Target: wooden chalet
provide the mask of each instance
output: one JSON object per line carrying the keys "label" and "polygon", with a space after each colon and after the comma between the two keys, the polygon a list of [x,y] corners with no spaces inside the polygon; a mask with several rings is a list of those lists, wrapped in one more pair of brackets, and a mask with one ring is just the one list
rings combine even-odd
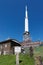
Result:
{"label": "wooden chalet", "polygon": [[7,40],[0,42],[0,55],[12,54],[15,54],[14,49],[15,46],[21,46],[17,40],[13,39],[7,39]]}

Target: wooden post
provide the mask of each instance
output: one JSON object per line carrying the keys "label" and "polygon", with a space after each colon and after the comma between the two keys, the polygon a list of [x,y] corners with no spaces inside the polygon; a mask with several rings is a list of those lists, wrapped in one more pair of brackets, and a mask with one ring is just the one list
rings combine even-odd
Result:
{"label": "wooden post", "polygon": [[15,49],[16,59],[16,65],[19,65],[19,53],[21,53],[21,47],[17,46],[13,49]]}
{"label": "wooden post", "polygon": [[16,53],[16,65],[19,65],[19,53]]}

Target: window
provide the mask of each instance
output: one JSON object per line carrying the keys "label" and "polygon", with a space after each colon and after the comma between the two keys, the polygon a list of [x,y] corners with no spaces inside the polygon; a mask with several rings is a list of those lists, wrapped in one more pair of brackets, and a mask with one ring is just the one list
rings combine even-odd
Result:
{"label": "window", "polygon": [[4,55],[8,54],[8,51],[4,51],[3,55],[4,53]]}
{"label": "window", "polygon": [[5,50],[3,54],[6,55],[6,51]]}
{"label": "window", "polygon": [[7,47],[7,44],[5,44],[5,47]]}

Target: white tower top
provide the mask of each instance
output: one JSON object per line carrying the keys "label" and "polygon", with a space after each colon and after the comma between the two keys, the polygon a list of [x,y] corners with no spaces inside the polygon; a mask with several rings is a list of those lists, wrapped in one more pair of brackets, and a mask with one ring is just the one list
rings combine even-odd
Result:
{"label": "white tower top", "polygon": [[25,11],[26,9],[25,14],[25,32],[29,32],[28,27],[28,16],[27,5],[26,7]]}

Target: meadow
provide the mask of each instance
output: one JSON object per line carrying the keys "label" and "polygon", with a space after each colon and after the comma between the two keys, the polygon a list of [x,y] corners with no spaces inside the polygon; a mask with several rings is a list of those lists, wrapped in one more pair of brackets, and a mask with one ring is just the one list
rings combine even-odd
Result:
{"label": "meadow", "polygon": [[[14,55],[1,55],[0,58],[0,65],[16,65],[16,56]],[[21,58],[19,60],[20,64],[18,65],[34,65],[34,58],[31,58],[29,55],[25,54],[20,54],[19,58]]]}
{"label": "meadow", "polygon": [[37,46],[39,47],[35,47],[34,50],[34,56],[42,56],[43,58],[43,46]]}
{"label": "meadow", "polygon": [[[33,58],[32,56],[31,58],[29,54],[20,54],[19,56],[19,60],[20,64],[18,65],[35,65],[35,63],[34,56],[38,56],[42,56],[43,59],[43,46],[39,46],[39,47],[34,48],[34,54]],[[0,55],[0,65],[16,65],[16,55]]]}

